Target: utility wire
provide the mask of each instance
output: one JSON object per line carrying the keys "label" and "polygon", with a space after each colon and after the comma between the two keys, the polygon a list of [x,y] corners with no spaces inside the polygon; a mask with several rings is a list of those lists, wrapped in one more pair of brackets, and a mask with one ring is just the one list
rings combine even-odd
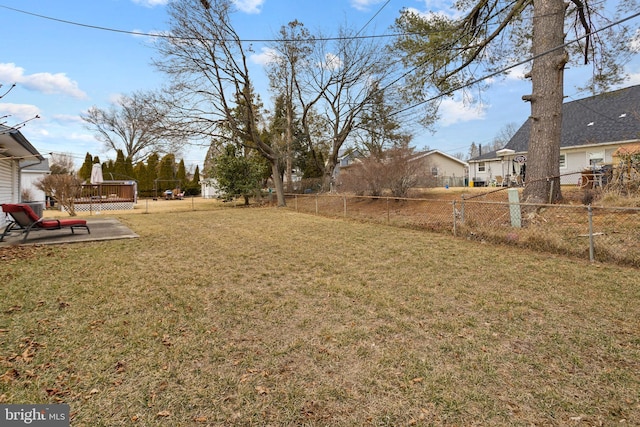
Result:
{"label": "utility wire", "polygon": [[604,31],[610,28],[640,16],[640,12],[638,12],[628,16],[582,36],[576,38],[563,44],[523,60],[481,77],[460,85],[449,90],[440,93],[430,98],[392,113],[391,116],[397,115],[419,106],[436,100],[445,96],[448,96],[459,90],[475,85],[483,81],[504,73],[512,69],[525,64],[556,51],[564,48],[585,38],[590,37],[594,34]]}
{"label": "utility wire", "polygon": [[[149,33],[137,31],[124,30],[115,28],[87,24],[69,20],[62,19],[27,11],[0,4],[1,8],[47,20],[75,26],[103,31],[146,37],[186,40],[196,40],[196,37],[180,37],[172,35],[168,33]],[[349,39],[367,39],[397,37],[402,34],[383,34],[381,35],[360,35],[341,37],[323,37],[315,38],[310,41],[333,41]],[[287,41],[296,41],[294,40],[260,39],[240,39],[239,41],[245,43],[263,43]],[[391,0],[388,0],[370,20],[365,25],[357,34],[359,34],[381,11]]]}
{"label": "utility wire", "polygon": [[390,2],[392,0],[387,0],[378,10],[367,22],[356,34],[356,37],[372,22],[382,11]]}

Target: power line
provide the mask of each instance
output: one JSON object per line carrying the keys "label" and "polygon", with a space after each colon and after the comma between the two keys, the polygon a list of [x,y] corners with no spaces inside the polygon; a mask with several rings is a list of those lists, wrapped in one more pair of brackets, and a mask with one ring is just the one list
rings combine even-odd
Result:
{"label": "power line", "polygon": [[483,81],[504,73],[512,69],[525,64],[556,51],[564,48],[585,38],[590,37],[595,34],[606,30],[622,23],[640,16],[640,12],[628,16],[582,36],[576,38],[563,44],[508,66],[496,71],[483,76],[440,93],[430,98],[390,114],[393,116],[405,112],[414,108],[452,94],[457,91],[477,84]]}
{"label": "power line", "polygon": [[[172,35],[168,33],[150,33],[146,32],[125,30],[109,27],[87,24],[35,13],[11,7],[4,5],[0,5],[1,8],[43,19],[74,26],[109,32],[145,37],[156,38],[176,39],[183,40],[196,40],[196,37],[181,37]],[[370,20],[365,25],[355,36],[335,37],[320,37],[314,38],[308,41],[332,41],[356,39],[368,39],[396,37],[403,34],[362,35],[358,35],[382,10],[391,0],[388,0]],[[287,41],[296,41],[294,40],[262,39],[240,39],[239,41],[243,43],[263,43]],[[228,42],[233,40],[224,40]]]}
{"label": "power line", "polygon": [[378,10],[356,34],[356,38],[374,19],[375,19],[390,2],[392,0],[387,0]]}

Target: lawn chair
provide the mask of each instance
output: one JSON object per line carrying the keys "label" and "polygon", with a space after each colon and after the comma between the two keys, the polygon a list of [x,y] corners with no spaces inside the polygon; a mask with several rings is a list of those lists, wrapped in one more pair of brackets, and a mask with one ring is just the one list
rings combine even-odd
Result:
{"label": "lawn chair", "polygon": [[74,235],[76,228],[85,228],[90,235],[90,230],[87,224],[86,220],[78,219],[49,219],[39,218],[37,214],[33,211],[29,205],[25,204],[1,204],[2,211],[11,216],[13,220],[6,227],[3,233],[0,237],[0,242],[14,230],[20,230],[24,235],[22,242],[25,242],[30,232],[34,230],[53,230],[65,228],[70,228]]}

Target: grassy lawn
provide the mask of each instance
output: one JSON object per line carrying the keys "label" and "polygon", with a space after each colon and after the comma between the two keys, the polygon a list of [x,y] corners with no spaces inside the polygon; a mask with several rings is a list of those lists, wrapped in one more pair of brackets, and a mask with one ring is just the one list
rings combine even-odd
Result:
{"label": "grassy lawn", "polygon": [[597,264],[419,231],[298,214],[284,208],[223,208],[205,211],[122,215],[118,218],[140,235],[139,239],[14,250],[0,255],[0,403],[70,403],[73,426],[324,425],[603,425],[640,425],[640,277],[636,269]]}

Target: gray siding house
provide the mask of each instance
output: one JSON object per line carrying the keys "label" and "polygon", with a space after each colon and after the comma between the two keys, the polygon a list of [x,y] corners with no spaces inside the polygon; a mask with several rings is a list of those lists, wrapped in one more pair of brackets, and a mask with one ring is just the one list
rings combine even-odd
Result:
{"label": "gray siding house", "polygon": [[[563,117],[560,163],[561,184],[577,184],[582,171],[589,168],[598,168],[604,165],[613,165],[613,154],[620,147],[631,146],[640,142],[640,84],[603,94],[568,102],[563,105]],[[526,162],[531,124],[531,118],[528,118],[503,149],[486,153],[469,160],[469,168],[470,180],[482,185],[504,182],[520,184],[526,179]]]}

